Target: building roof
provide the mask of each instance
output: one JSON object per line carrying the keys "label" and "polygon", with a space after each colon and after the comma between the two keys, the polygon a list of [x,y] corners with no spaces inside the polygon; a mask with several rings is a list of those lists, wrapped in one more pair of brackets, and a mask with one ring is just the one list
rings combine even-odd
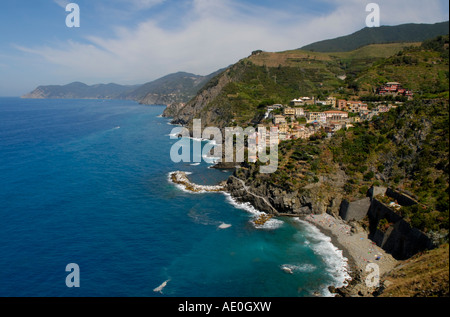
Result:
{"label": "building roof", "polygon": [[348,113],[344,111],[334,110],[330,110],[328,111],[324,111],[324,113],[335,113],[344,114],[348,114]]}

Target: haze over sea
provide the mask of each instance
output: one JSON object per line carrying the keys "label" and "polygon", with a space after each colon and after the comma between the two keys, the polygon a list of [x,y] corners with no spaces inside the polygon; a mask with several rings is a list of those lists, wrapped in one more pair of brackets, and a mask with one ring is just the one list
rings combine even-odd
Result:
{"label": "haze over sea", "polygon": [[[166,118],[160,118],[164,106],[143,106],[130,101],[92,100],[32,100],[0,97],[0,296],[158,296],[181,297],[209,296],[214,297],[279,297],[330,295],[327,286],[342,286],[346,272],[344,266],[347,261],[315,227],[296,219],[274,219],[261,228],[256,228],[252,221],[258,212],[249,206],[237,203],[224,193],[193,194],[183,191],[168,180],[169,173],[177,170],[190,172],[192,181],[204,184],[214,184],[227,178],[230,173],[208,168],[209,164],[173,163],[170,159],[170,148],[178,140],[171,140],[169,136],[173,127]],[[76,262],[80,268],[80,288],[66,287],[66,266]],[[293,274],[283,271],[287,266]]]}

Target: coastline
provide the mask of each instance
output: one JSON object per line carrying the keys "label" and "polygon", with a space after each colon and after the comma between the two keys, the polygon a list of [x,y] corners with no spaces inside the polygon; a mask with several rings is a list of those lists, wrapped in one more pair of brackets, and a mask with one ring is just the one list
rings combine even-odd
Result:
{"label": "coastline", "polygon": [[387,253],[368,238],[368,233],[361,228],[356,229],[343,221],[328,214],[322,214],[318,215],[309,215],[302,219],[317,227],[322,233],[331,238],[331,243],[337,248],[343,252],[343,256],[348,259],[348,271],[352,279],[348,285],[331,291],[343,297],[353,297],[358,296],[371,297],[378,287],[370,287],[366,285],[366,280],[373,271],[368,265],[375,264],[379,267],[379,274],[380,282],[382,276],[393,269],[399,263],[391,255]]}
{"label": "coastline", "polygon": [[[342,252],[342,256],[347,259],[347,271],[352,280],[347,280],[347,285],[340,288],[330,287],[330,292],[343,297],[350,297],[361,296],[366,297],[372,296],[379,286],[371,287],[366,286],[366,279],[369,274],[373,274],[373,270],[368,269],[368,264],[376,264],[379,269],[379,278],[391,270],[397,265],[398,261],[384,251],[368,238],[368,233],[355,225],[351,226],[342,220],[334,217],[328,214],[322,214],[316,215],[312,214],[304,217],[298,218],[316,227],[323,234],[331,239],[330,243],[336,248]],[[191,182],[188,177],[189,173],[177,171],[169,173],[169,181],[181,187],[184,191],[194,193],[217,192],[227,192],[224,184],[213,186],[198,185]],[[257,218],[264,222],[259,225],[264,226],[265,222],[273,218],[270,216],[266,218]],[[254,223],[257,224],[258,220]]]}

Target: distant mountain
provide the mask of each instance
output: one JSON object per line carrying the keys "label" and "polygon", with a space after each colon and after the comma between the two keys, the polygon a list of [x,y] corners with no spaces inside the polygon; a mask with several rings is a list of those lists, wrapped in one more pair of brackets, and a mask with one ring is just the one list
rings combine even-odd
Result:
{"label": "distant mountain", "polygon": [[151,82],[146,83],[129,93],[122,94],[120,97],[123,99],[130,99],[139,101],[142,104],[168,104],[185,103],[192,99],[203,86],[207,82],[218,73],[219,73],[223,70],[220,70],[209,75],[205,76],[196,75],[191,73],[181,72],[173,73]]}
{"label": "distant mountain", "polygon": [[135,100],[142,104],[164,104],[185,103],[195,96],[198,91],[213,77],[222,70],[220,70],[207,76],[202,76],[184,72],[180,72],[168,75],[154,81],[141,85],[126,86],[112,83],[108,84],[98,84],[90,86],[80,82],[75,82],[65,85],[58,85],[40,86],[31,92],[21,97],[23,98],[38,99],[120,99]]}
{"label": "distant mountain", "polygon": [[406,42],[420,42],[441,35],[445,35],[449,34],[449,21],[433,24],[406,24],[395,26],[385,26],[370,28],[365,28],[350,35],[339,37],[334,39],[326,40],[307,45],[301,48],[303,50],[322,52],[346,52],[354,50],[366,45],[375,44]]}
{"label": "distant mountain", "polygon": [[112,83],[108,84],[98,84],[90,86],[80,82],[75,82],[65,85],[59,85],[39,86],[33,91],[21,97],[23,98],[38,99],[117,99],[120,95],[128,93],[139,87],[141,85],[129,86],[125,86]]}

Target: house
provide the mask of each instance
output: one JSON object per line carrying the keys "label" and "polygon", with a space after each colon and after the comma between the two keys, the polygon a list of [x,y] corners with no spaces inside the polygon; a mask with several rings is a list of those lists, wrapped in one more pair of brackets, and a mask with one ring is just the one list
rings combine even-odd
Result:
{"label": "house", "polygon": [[302,108],[295,108],[295,116],[298,117],[304,117],[305,115],[304,109]]}
{"label": "house", "polygon": [[328,97],[326,100],[326,105],[332,106],[334,108],[336,107],[337,101],[335,97]]}
{"label": "house", "polygon": [[284,111],[284,115],[287,116],[295,116],[296,114],[296,109],[294,108],[285,108]]}
{"label": "house", "polygon": [[291,100],[291,102],[290,102],[292,106],[297,106],[310,105],[314,105],[316,101],[314,97],[310,98],[311,97],[302,97],[298,99]]}
{"label": "house", "polygon": [[380,105],[377,107],[377,111],[380,113],[382,113],[389,112],[389,108],[388,106]]}
{"label": "house", "polygon": [[325,111],[326,119],[328,121],[339,121],[343,120],[348,119],[349,116],[347,112],[335,110],[331,110],[329,111]]}
{"label": "house", "polygon": [[368,105],[363,103],[360,101],[348,101],[347,104],[347,110],[350,112],[355,113],[359,113],[359,112],[368,110]]}
{"label": "house", "polygon": [[303,100],[301,99],[295,99],[291,100],[290,104],[293,106],[301,106],[305,104]]}
{"label": "house", "polygon": [[274,115],[273,117],[273,121],[274,125],[277,125],[282,123],[286,123],[286,120],[284,116],[282,115]]}
{"label": "house", "polygon": [[306,113],[307,123],[311,123],[315,121],[319,122],[320,123],[326,123],[327,118],[325,113],[323,112],[308,112]]}
{"label": "house", "polygon": [[399,96],[405,96],[409,98],[407,99],[412,99],[413,95],[413,92],[402,87],[402,84],[398,82],[389,82],[384,85],[380,87],[377,88],[376,93],[379,95],[383,96],[388,95]]}
{"label": "house", "polygon": [[275,110],[280,109],[284,106],[280,104],[273,104],[275,105],[268,106],[267,109],[270,110]]}
{"label": "house", "polygon": [[347,107],[347,101],[342,99],[339,99],[337,102],[337,108],[340,110],[345,110]]}
{"label": "house", "polygon": [[309,105],[314,105],[315,103],[316,102],[314,97],[310,98],[311,97],[304,97],[300,98],[304,101],[304,104]]}
{"label": "house", "polygon": [[280,125],[279,123],[278,130],[280,134],[287,134],[289,131],[289,126],[285,123],[281,123]]}

